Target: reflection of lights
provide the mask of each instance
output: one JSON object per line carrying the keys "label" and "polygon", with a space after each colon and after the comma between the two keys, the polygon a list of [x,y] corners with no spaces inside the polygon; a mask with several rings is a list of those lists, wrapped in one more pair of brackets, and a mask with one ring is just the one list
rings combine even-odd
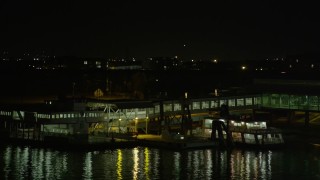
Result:
{"label": "reflection of lights", "polygon": [[117,160],[117,170],[118,180],[121,180],[122,178],[122,154],[121,149],[118,149],[117,152],[118,157]]}
{"label": "reflection of lights", "polygon": [[159,154],[159,150],[157,150],[153,149],[153,154],[152,163],[152,167],[153,173],[155,176],[159,176],[159,168],[160,170],[159,166],[160,162],[159,160],[160,160]]}
{"label": "reflection of lights", "polygon": [[45,172],[45,177],[48,178],[52,177],[52,173],[51,169],[53,168],[52,161],[54,155],[53,154],[51,151],[47,151],[49,152],[45,152],[44,157],[45,155],[44,159],[44,163],[45,161],[44,166],[45,170],[46,174]]}
{"label": "reflection of lights", "polygon": [[5,174],[5,179],[8,179],[8,176],[10,171],[7,171],[7,168],[8,170],[10,166],[12,150],[10,146],[8,146],[5,151],[4,155],[5,171],[4,170]]}
{"label": "reflection of lights", "polygon": [[144,162],[145,168],[144,166],[145,173],[144,171],[146,178],[146,179],[150,179],[149,174],[149,165],[150,161],[149,156],[149,149],[147,148],[146,147],[144,151],[145,157],[145,162],[144,160],[145,164]]}
{"label": "reflection of lights", "polygon": [[[180,152],[175,152],[173,156],[174,160],[174,168],[176,169],[173,169],[177,172],[181,171],[180,170],[180,156],[181,156]],[[178,172],[177,174],[179,174]]]}
{"label": "reflection of lights", "polygon": [[30,151],[29,147],[25,147],[22,152],[22,154],[20,162],[23,169],[27,171],[28,167],[28,165],[27,165],[29,160],[28,158],[30,154],[29,151]]}
{"label": "reflection of lights", "polygon": [[83,165],[83,177],[85,177],[85,179],[92,179],[92,153],[90,152],[88,152],[85,157],[85,159]]}
{"label": "reflection of lights", "polygon": [[272,156],[272,151],[268,151],[267,158],[267,166],[266,164],[267,168],[266,169],[264,169],[268,171],[267,178],[270,179],[271,179],[272,173],[272,171],[271,166],[272,168],[271,164]]}
{"label": "reflection of lights", "polygon": [[44,170],[43,166],[44,162],[43,163],[44,159],[44,154],[45,154],[43,149],[36,151],[32,153],[32,166],[38,167],[35,169],[37,170],[32,171],[32,179],[40,179],[44,177],[44,174],[43,170]]}
{"label": "reflection of lights", "polygon": [[133,151],[133,163],[134,161],[133,170],[133,179],[136,180],[138,179],[138,175],[139,167],[138,168],[139,162],[139,158],[138,154],[139,152],[138,148],[134,148]]}
{"label": "reflection of lights", "polygon": [[194,151],[192,154],[192,160],[191,158],[192,162],[192,166],[194,170],[194,172],[198,172],[200,171],[199,166],[200,168],[200,163],[199,159],[200,161],[199,151]]}
{"label": "reflection of lights", "polygon": [[206,150],[205,153],[206,157],[204,158],[207,160],[203,161],[208,164],[206,164],[207,168],[206,175],[207,179],[212,179],[211,177],[213,173],[212,169],[213,171],[212,165],[213,167],[212,158],[212,151],[210,150]]}
{"label": "reflection of lights", "polygon": [[243,153],[239,152],[233,152],[230,158],[230,166],[231,177],[240,176],[236,178],[239,179],[271,179],[271,165],[272,155],[271,151],[270,151],[266,153],[260,152],[256,155],[255,153],[251,152],[247,152]]}

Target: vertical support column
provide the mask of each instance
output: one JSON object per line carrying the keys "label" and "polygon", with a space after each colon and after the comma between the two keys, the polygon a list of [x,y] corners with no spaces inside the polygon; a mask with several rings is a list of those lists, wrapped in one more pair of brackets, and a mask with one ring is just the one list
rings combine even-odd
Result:
{"label": "vertical support column", "polygon": [[294,110],[290,110],[288,113],[288,121],[287,122],[289,126],[293,120],[294,122],[295,115],[295,111]]}
{"label": "vertical support column", "polygon": [[33,140],[36,140],[36,133],[37,127],[37,123],[34,123],[33,126],[33,135],[32,136]]}
{"label": "vertical support column", "polygon": [[224,145],[222,146],[226,145],[224,141],[223,132],[222,131],[222,127],[221,123],[218,122],[217,124],[218,136],[220,145]]}
{"label": "vertical support column", "polygon": [[268,126],[272,126],[273,123],[275,119],[275,115],[273,111],[271,111],[273,110],[269,111],[270,119],[269,117],[269,122]]}
{"label": "vertical support column", "polygon": [[160,118],[158,122],[159,124],[158,123],[159,131],[158,129],[160,135],[162,132],[162,122],[164,119],[164,114],[163,105],[163,101],[160,101],[159,106],[160,104]]}
{"label": "vertical support column", "polygon": [[[30,128],[27,128],[27,139],[30,139]],[[27,125],[27,127],[28,127],[28,126]]]}
{"label": "vertical support column", "polygon": [[215,122],[216,121],[212,121],[212,127],[211,131],[212,129],[211,134],[211,138],[214,142],[217,138],[216,135],[217,127],[217,126]]}
{"label": "vertical support column", "polygon": [[256,136],[258,136],[255,132],[254,136],[256,144],[259,145],[260,144],[259,141],[258,137]]}
{"label": "vertical support column", "polygon": [[245,140],[244,133],[241,133],[242,144],[243,142],[245,144],[246,143]]}
{"label": "vertical support column", "polygon": [[309,115],[309,111],[305,111],[305,127],[308,127],[309,125],[310,118]]}
{"label": "vertical support column", "polygon": [[25,137],[25,123],[22,123],[22,139],[26,138]]}
{"label": "vertical support column", "polygon": [[41,127],[44,125],[40,124],[39,125],[37,128],[38,134],[38,139],[40,142],[41,138],[41,132],[43,132],[43,128]]}

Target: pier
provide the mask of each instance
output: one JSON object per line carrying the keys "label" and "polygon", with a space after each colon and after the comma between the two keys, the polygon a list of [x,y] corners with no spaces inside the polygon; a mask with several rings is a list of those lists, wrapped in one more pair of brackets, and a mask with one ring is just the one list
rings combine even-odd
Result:
{"label": "pier", "polygon": [[[1,136],[13,139],[28,141],[47,141],[64,142],[72,144],[94,144],[114,142],[129,142],[132,144],[139,142],[150,145],[157,144],[160,146],[171,146],[173,142],[175,146],[188,147],[215,146],[217,142],[210,139],[210,133],[206,135],[201,120],[208,116],[212,117],[219,116],[221,106],[228,105],[230,112],[236,113],[243,112],[252,112],[254,116],[266,116],[271,119],[269,123],[274,123],[273,113],[279,111],[287,113],[287,124],[295,119],[299,113],[304,112],[305,126],[312,122],[314,117],[313,113],[317,114],[320,109],[318,101],[319,96],[311,95],[269,94],[265,94],[256,95],[221,97],[198,99],[176,100],[140,101],[91,99],[68,99],[63,101],[55,100],[47,100],[40,104],[30,104],[22,105],[2,104],[0,107],[0,120]],[[185,138],[172,141],[163,137],[165,130],[172,136],[180,136]],[[205,137],[205,141],[196,137]],[[159,137],[162,137],[160,142]]]}

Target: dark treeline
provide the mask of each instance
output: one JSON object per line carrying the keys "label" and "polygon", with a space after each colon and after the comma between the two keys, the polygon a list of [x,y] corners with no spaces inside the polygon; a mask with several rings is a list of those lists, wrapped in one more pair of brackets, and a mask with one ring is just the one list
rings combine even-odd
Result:
{"label": "dark treeline", "polygon": [[188,91],[189,97],[209,97],[213,95],[216,88],[220,95],[231,93],[235,95],[241,93],[246,89],[246,93],[250,93],[250,88],[255,78],[276,78],[289,76],[278,73],[253,72],[249,71],[219,70],[168,70],[164,71],[144,70],[104,70],[100,69],[82,70],[61,69],[59,70],[37,70],[13,69],[11,70],[1,71],[1,92],[2,96],[40,96],[51,95],[58,96],[62,95],[67,96],[93,96],[95,90],[101,89],[104,95],[115,95],[124,94],[130,98],[145,99],[161,97],[164,98],[178,98]]}
{"label": "dark treeline", "polygon": [[[27,96],[93,96],[95,91],[100,88],[104,95],[123,95],[127,97],[139,99],[162,98],[179,98],[187,91],[190,97],[198,98],[213,96],[217,88],[219,95],[232,95],[254,93],[253,83],[255,79],[287,79],[310,80],[320,80],[320,64],[313,59],[309,60],[302,60],[297,57],[292,57],[285,60],[278,59],[258,62],[206,62],[196,61],[179,63],[178,59],[154,59],[151,61],[135,62],[135,64],[131,64],[127,62],[117,61],[104,62],[95,60],[63,59],[59,58],[55,58],[56,63],[50,64],[47,59],[40,60],[18,61],[5,60],[0,63],[0,67],[1,97],[8,96],[24,97]],[[110,67],[119,67],[124,66],[140,67],[136,69],[113,69]],[[101,67],[97,68],[97,62],[101,63]],[[85,60],[89,64],[84,64]]]}

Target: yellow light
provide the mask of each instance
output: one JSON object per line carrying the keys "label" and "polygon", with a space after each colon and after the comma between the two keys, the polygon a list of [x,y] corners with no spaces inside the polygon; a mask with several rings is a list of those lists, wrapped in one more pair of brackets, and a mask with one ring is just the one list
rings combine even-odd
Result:
{"label": "yellow light", "polygon": [[117,166],[117,170],[118,180],[124,179],[122,177],[122,154],[121,149],[118,149],[117,154],[118,152]]}
{"label": "yellow light", "polygon": [[133,157],[134,165],[133,170],[134,168],[133,174],[133,178],[134,180],[138,180],[139,165],[138,167],[139,163],[139,158],[138,154],[139,152],[138,148],[134,148],[133,151]]}
{"label": "yellow light", "polygon": [[146,178],[146,179],[150,179],[149,174],[149,161],[150,163],[149,154],[149,149],[147,148],[146,147],[144,152],[145,156],[145,165],[144,163],[145,167],[144,166],[145,173],[144,171]]}

